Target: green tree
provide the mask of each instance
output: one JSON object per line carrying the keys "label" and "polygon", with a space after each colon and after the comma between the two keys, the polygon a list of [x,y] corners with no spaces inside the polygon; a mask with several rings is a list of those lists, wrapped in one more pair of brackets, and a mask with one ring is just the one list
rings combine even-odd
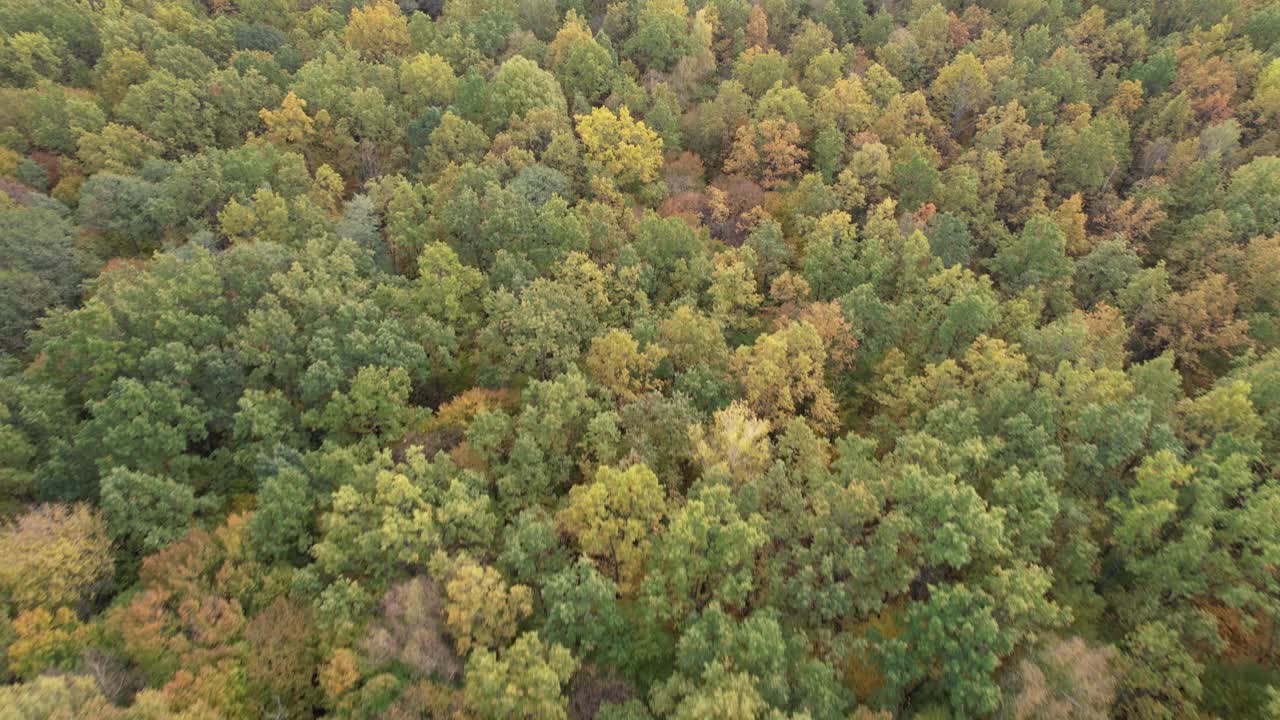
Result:
{"label": "green tree", "polygon": [[612,89],[617,71],[614,60],[609,51],[596,40],[587,24],[573,9],[565,15],[564,23],[549,46],[548,68],[560,79],[566,95],[570,100],[578,97],[593,106]]}
{"label": "green tree", "polygon": [[385,581],[406,567],[423,566],[438,546],[439,540],[433,509],[423,496],[422,490],[403,474],[382,470],[359,486],[345,485],[333,492],[331,510],[322,520],[323,536],[310,550],[320,569],[333,576],[347,574],[358,578],[365,577]]}
{"label": "green tree", "polygon": [[1260,157],[1236,169],[1232,174],[1223,203],[1231,223],[1232,231],[1237,239],[1246,240],[1259,235],[1269,235],[1280,232],[1280,205],[1275,200],[1280,182],[1280,157]]}
{"label": "green tree", "polygon": [[681,58],[690,53],[694,47],[689,27],[690,21],[688,8],[684,0],[645,0],[635,19],[636,27],[634,34],[628,39],[624,47],[626,52],[643,67],[659,71],[667,71]]}
{"label": "green tree", "polygon": [[1060,227],[1047,215],[1037,215],[1029,220],[1016,238],[1011,238],[1008,243],[1001,247],[992,261],[992,268],[1001,276],[1006,291],[1014,293],[1030,288],[1038,288],[1048,293],[1063,293],[1071,280],[1073,272],[1073,263],[1066,255],[1066,239]]}
{"label": "green tree", "polygon": [[489,87],[489,99],[488,114],[490,130],[495,130],[507,127],[514,118],[522,117],[531,111],[547,107],[561,116],[567,113],[567,105],[562,89],[553,75],[539,67],[536,63],[522,56],[516,56],[505,62],[498,68]]}
{"label": "green tree", "polygon": [[199,505],[191,488],[164,477],[159,477],[116,467],[104,477],[101,484],[101,502],[104,520],[111,538],[139,556],[152,553],[185,534]]}
{"label": "green tree", "polygon": [[169,155],[196,151],[214,143],[213,133],[202,110],[201,90],[193,80],[177,78],[166,70],[157,70],[144,82],[131,87],[117,107],[119,117],[139,128],[144,134],[161,143]]}
{"label": "green tree", "polygon": [[68,220],[51,209],[37,208],[5,207],[0,210],[0,297],[0,348],[13,353],[25,346],[27,333],[49,306],[67,304],[76,298],[79,282],[89,269],[89,260],[72,242],[72,228]]}
{"label": "green tree", "polygon": [[718,602],[726,608],[742,608],[754,585],[755,555],[765,542],[764,519],[758,515],[742,516],[734,505],[730,489],[722,485],[707,485],[681,508],[672,512],[668,528],[658,537],[651,550],[647,574],[643,582],[642,595],[648,609],[656,617],[678,622],[712,602]]}
{"label": "green tree", "polygon": [[598,658],[617,666],[627,663],[632,649],[628,637],[629,626],[617,599],[618,587],[614,582],[599,573],[593,565],[585,560],[579,560],[576,564],[556,574],[549,576],[542,590],[542,597],[546,610],[546,620],[541,633],[551,642],[562,645],[582,658]]}

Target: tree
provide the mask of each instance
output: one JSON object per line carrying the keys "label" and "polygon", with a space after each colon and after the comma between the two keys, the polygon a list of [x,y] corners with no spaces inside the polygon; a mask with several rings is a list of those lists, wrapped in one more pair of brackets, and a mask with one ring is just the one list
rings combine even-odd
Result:
{"label": "tree", "polygon": [[466,708],[477,717],[486,720],[514,718],[562,720],[568,717],[562,690],[579,665],[569,651],[557,644],[546,645],[536,633],[524,633],[500,657],[489,650],[478,650],[468,661],[464,694]]}
{"label": "tree", "polygon": [[195,151],[214,143],[213,132],[204,114],[200,88],[194,80],[178,78],[166,70],[157,70],[143,83],[132,86],[116,108],[118,116],[137,127],[146,135],[161,143],[170,155]]}
{"label": "tree", "polygon": [[0,348],[13,353],[26,345],[25,336],[48,307],[69,303],[76,297],[80,280],[89,268],[88,260],[72,242],[71,227],[66,219],[51,209],[8,207],[0,210],[0,295]]}
{"label": "tree", "polygon": [[1129,162],[1129,124],[1124,118],[1112,112],[1105,112],[1091,119],[1085,113],[1073,122],[1056,128],[1049,141],[1049,148],[1059,164],[1059,183],[1065,195],[1078,192],[1091,196],[1105,191],[1113,181],[1123,176]]}
{"label": "tree", "polygon": [[1073,263],[1066,255],[1066,238],[1060,227],[1048,215],[1037,215],[1029,220],[1018,235],[1000,248],[991,265],[1004,280],[1005,289],[1011,293],[1035,287],[1050,293],[1063,292],[1070,282],[1073,271]]}
{"label": "tree", "polygon": [[386,580],[406,566],[421,566],[430,558],[439,541],[432,506],[425,501],[422,490],[405,475],[382,469],[361,488],[346,484],[333,492],[331,512],[323,519],[324,535],[310,550],[322,570],[331,575],[348,575]]}
{"label": "tree", "polygon": [[57,505],[49,504],[32,509],[0,528],[0,549],[9,560],[0,567],[0,589],[16,608],[74,606],[93,597],[102,582],[109,578],[113,566],[107,529],[99,515],[84,505]]}
{"label": "tree", "polygon": [[258,240],[283,244],[288,241],[291,228],[288,206],[282,197],[266,188],[261,188],[252,195],[247,206],[232,198],[218,215],[219,227],[228,238],[234,242]]}
{"label": "tree", "polygon": [[347,45],[361,54],[365,59],[375,62],[381,62],[407,52],[411,43],[407,22],[397,5],[389,0],[375,0],[362,7],[352,8],[344,33],[343,38]]}
{"label": "tree", "polygon": [[494,57],[505,47],[509,37],[517,28],[518,21],[516,4],[509,0],[494,2],[487,0],[462,0],[446,3],[443,9],[443,19],[456,25],[467,40],[485,57]]}
{"label": "tree", "polygon": [[83,165],[85,172],[90,174],[106,170],[118,174],[128,174],[136,171],[148,160],[158,157],[163,149],[159,143],[130,126],[109,123],[98,132],[86,133],[79,138],[77,156]]}
{"label": "tree", "polygon": [[588,115],[575,116],[579,136],[582,140],[590,170],[594,173],[610,179],[623,191],[633,191],[656,180],[662,164],[662,139],[641,121],[633,119],[627,107],[623,106],[616,114],[608,108],[596,108]]}
{"label": "tree", "polygon": [[251,651],[245,666],[245,674],[257,707],[264,713],[289,718],[304,718],[312,715],[320,697],[312,681],[319,664],[317,640],[308,609],[283,598],[278,598],[249,622],[245,629],[245,636]]}
{"label": "tree", "polygon": [[794,321],[775,333],[759,336],[753,345],[739,347],[732,360],[733,369],[743,389],[744,400],[756,415],[770,423],[775,431],[793,417],[803,417],[822,430],[833,430],[837,422],[834,397],[826,386],[824,369],[826,355],[821,338],[809,323]]}
{"label": "tree", "polygon": [[613,579],[624,593],[631,593],[637,588],[648,556],[652,536],[657,532],[666,513],[665,491],[652,471],[641,463],[622,471],[605,465],[598,469],[593,483],[577,485],[570,489],[567,507],[556,517],[561,528],[575,539],[585,554],[596,559],[604,572]]}
{"label": "tree", "polygon": [[185,534],[199,505],[191,488],[166,478],[131,471],[122,467],[117,467],[104,477],[101,484],[101,505],[107,529],[113,539],[139,556],[152,553]]}
{"label": "tree", "polygon": [[41,607],[19,613],[12,623],[13,639],[7,650],[7,664],[10,672],[22,679],[31,680],[44,673],[73,670],[86,643],[86,631],[73,611],[65,607],[59,607],[53,614]]}
{"label": "tree", "polygon": [[969,53],[961,53],[940,71],[930,87],[930,94],[943,117],[947,118],[952,136],[963,136],[976,122],[976,117],[985,110],[990,101],[992,86],[982,65],[976,57]]}
{"label": "tree", "polygon": [[559,77],[567,98],[571,100],[579,96],[593,107],[612,87],[616,71],[613,58],[607,49],[597,42],[587,24],[573,9],[565,15],[564,23],[549,46],[548,67]]}
{"label": "tree", "polygon": [[[739,620],[714,603],[688,625],[677,644],[674,674],[652,691],[654,709],[678,717],[763,717],[789,715],[835,720],[847,717],[853,697],[841,684],[833,669],[820,660],[810,657],[808,643],[784,629],[774,611],[757,611]],[[736,673],[732,679],[722,676],[728,667]]]}
{"label": "tree", "polygon": [[404,93],[406,104],[412,112],[428,106],[446,106],[453,100],[457,79],[454,70],[445,59],[438,55],[422,53],[402,63],[399,69],[400,90]]}
{"label": "tree", "polygon": [[1010,681],[1000,715],[1015,720],[1081,718],[1091,720],[1104,720],[1110,716],[1116,698],[1118,681],[1114,671],[1119,664],[1118,652],[1111,646],[1092,647],[1081,637],[1063,638],[1051,636],[1037,644],[1030,657],[1022,659],[1010,673]]}
{"label": "tree", "polygon": [[704,429],[702,425],[694,425],[689,427],[689,439],[705,476],[714,476],[722,473],[737,483],[745,483],[761,477],[773,462],[769,436],[769,424],[758,418],[741,402],[734,402],[728,408],[715,412],[711,429]]}
{"label": "tree", "polygon": [[[263,466],[259,471],[259,483],[256,508],[248,526],[248,536],[258,556],[267,562],[296,559],[305,556],[314,541],[313,530],[314,520],[313,511],[317,503],[319,482],[310,471],[285,453],[278,453],[269,460],[265,457],[254,458]],[[242,406],[251,395],[247,393],[241,402]]]}
{"label": "tree", "polygon": [[119,175],[104,171],[91,176],[81,188],[79,205],[77,209],[78,219],[82,226],[103,236],[105,254],[116,256],[143,255],[158,248],[162,228],[161,223],[154,210],[154,203],[161,194],[161,188],[156,184],[135,176]]}
{"label": "tree", "polygon": [[738,128],[730,153],[725,162],[725,171],[732,173],[744,173],[756,178],[767,188],[776,188],[784,185],[799,172],[809,154],[800,146],[800,129],[794,122],[778,119],[768,119]]}
{"label": "tree", "polygon": [[[447,576],[444,586],[447,597],[445,608],[445,626],[453,637],[459,654],[465,656],[475,649],[481,651],[501,647],[517,634],[518,622],[532,613],[532,594],[529,588],[519,584],[508,586],[498,572],[492,567],[480,565],[469,558],[463,557],[452,560],[446,570]],[[440,563],[443,559],[438,558],[433,562]]]}
{"label": "tree", "polygon": [[874,102],[859,79],[855,77],[839,79],[829,87],[820,91],[814,101],[814,111],[817,124],[834,126],[846,135],[853,135],[868,129],[875,119],[876,109]]}
{"label": "tree", "polygon": [[755,719],[767,716],[769,706],[757,687],[757,680],[747,673],[731,671],[725,662],[717,661],[709,665],[700,679],[700,686],[687,688],[687,695],[681,699],[678,705],[669,706],[671,717],[686,720],[697,718],[711,718],[717,720],[728,720],[732,718],[748,718]]}
{"label": "tree", "polygon": [[1121,712],[1131,713],[1136,717],[1162,718],[1161,717],[1197,716],[1196,704],[1203,691],[1199,676],[1204,668],[1188,654],[1169,626],[1159,621],[1138,626],[1125,639],[1124,649],[1127,656],[1118,705]]}
{"label": "tree", "polygon": [[440,584],[425,576],[417,576],[403,581],[391,587],[383,597],[381,603],[381,616],[375,620],[361,644],[363,651],[372,662],[381,665],[399,662],[421,678],[438,677],[444,680],[453,680],[461,673],[462,665],[445,637],[445,594]]}
{"label": "tree", "polygon": [[113,720],[124,717],[101,693],[92,677],[82,675],[45,675],[26,683],[0,686],[0,703],[13,718],[27,720],[66,720],[72,718],[92,717]]}
{"label": "tree", "polygon": [[451,163],[461,164],[479,160],[489,147],[489,139],[483,128],[464,119],[452,112],[446,112],[441,118],[440,123],[430,132],[428,148],[425,157],[425,166],[434,170],[442,170]]}
{"label": "tree", "polygon": [[651,345],[641,352],[638,343],[624,330],[615,329],[604,335],[593,339],[585,360],[587,371],[594,381],[613,392],[621,403],[634,402],[641,394],[658,388],[658,382],[654,376],[654,371],[666,355],[661,346]]}
{"label": "tree", "polygon": [[734,79],[741,83],[743,89],[754,98],[759,98],[775,87],[779,87],[787,80],[789,73],[786,58],[776,50],[766,50],[755,47],[749,47],[735,61],[733,71]]}
{"label": "tree", "polygon": [[1203,382],[1209,366],[1251,344],[1247,335],[1248,321],[1237,317],[1238,296],[1234,286],[1223,274],[1212,274],[1202,279],[1183,292],[1169,297],[1159,312],[1159,321],[1154,333],[1155,341],[1173,350],[1181,366],[1189,377]]}
{"label": "tree", "polygon": [[451,328],[461,337],[469,336],[479,324],[485,294],[485,277],[477,268],[463,264],[455,251],[443,242],[432,242],[419,249],[417,264],[417,282],[411,293],[412,301],[425,314]]}
{"label": "tree", "polygon": [[758,292],[754,268],[758,264],[753,250],[740,248],[719,253],[712,259],[714,267],[708,292],[711,314],[726,326],[735,330],[749,329],[755,321],[753,314],[763,300]]}
{"label": "tree", "polygon": [[765,542],[764,519],[758,515],[743,517],[733,503],[731,491],[727,486],[715,484],[705,486],[681,508],[672,512],[667,530],[658,537],[651,550],[647,573],[642,586],[642,597],[649,612],[665,621],[679,622],[712,602],[717,602],[726,608],[742,608],[754,585],[755,555]]}
{"label": "tree", "polygon": [[694,50],[693,40],[689,28],[688,8],[684,0],[645,0],[637,15],[635,32],[625,44],[625,51],[643,67],[661,72],[668,70],[680,59]]}
{"label": "tree", "polygon": [[305,426],[322,430],[336,442],[372,441],[399,437],[418,414],[408,403],[411,388],[409,374],[402,367],[388,368],[368,365],[359,369],[351,380],[349,389],[335,391],[324,405],[304,414],[302,420]]}
{"label": "tree", "polygon": [[[966,716],[992,713],[1000,704],[999,688],[989,678],[998,666],[1001,657],[1014,649],[1013,638],[1001,628],[993,616],[992,599],[983,592],[958,585],[950,588],[932,587],[927,602],[912,604],[907,611],[902,635],[886,642],[883,650],[887,692],[900,692],[928,673],[936,673],[955,712]],[[947,629],[963,626],[967,631],[958,635]]]}
{"label": "tree", "polygon": [[489,87],[488,116],[490,129],[495,130],[507,127],[513,119],[525,116],[531,111],[547,107],[559,115],[567,114],[567,105],[562,89],[553,75],[539,67],[536,63],[522,56],[516,56],[505,62],[498,68]]}
{"label": "tree", "polygon": [[119,378],[112,384],[106,397],[89,405],[92,418],[81,427],[76,444],[91,453],[99,473],[104,474],[119,464],[141,472],[170,476],[184,481],[199,460],[193,451],[195,444],[207,437],[210,414],[191,390],[160,381],[142,382],[129,378]]}
{"label": "tree", "polygon": [[485,305],[489,321],[476,339],[482,351],[491,361],[490,377],[500,381],[518,372],[539,379],[548,379],[577,361],[589,339],[595,336],[609,302],[604,286],[605,277],[602,271],[584,255],[575,253],[564,259],[558,272],[560,279],[539,278],[525,286],[518,297],[505,289],[492,294]]}
{"label": "tree", "polygon": [[290,91],[281,102],[281,106],[279,110],[260,109],[259,114],[267,129],[266,138],[287,147],[301,147],[312,138],[316,132],[313,119],[305,113],[307,102]]}
{"label": "tree", "polygon": [[578,656],[601,659],[613,665],[626,664],[631,649],[627,635],[629,627],[617,600],[618,588],[615,583],[599,573],[590,562],[580,559],[576,564],[549,577],[541,592],[546,609],[546,621],[541,632],[550,641],[564,646]]}
{"label": "tree", "polygon": [[1280,204],[1275,199],[1280,193],[1280,157],[1260,157],[1233,171],[1223,203],[1231,223],[1231,228],[1237,240],[1247,240],[1259,235],[1269,235],[1280,232]]}

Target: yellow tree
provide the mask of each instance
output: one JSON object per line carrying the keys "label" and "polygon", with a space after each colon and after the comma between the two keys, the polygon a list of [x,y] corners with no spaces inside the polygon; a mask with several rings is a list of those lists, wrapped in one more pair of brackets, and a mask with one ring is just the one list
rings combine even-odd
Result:
{"label": "yellow tree", "polygon": [[18,677],[29,679],[49,670],[73,670],[86,641],[86,633],[73,610],[62,606],[52,613],[41,607],[18,614],[12,625],[14,638],[7,650],[9,669]]}
{"label": "yellow tree", "polygon": [[517,584],[509,587],[496,569],[481,565],[468,557],[461,556],[450,561],[438,553],[432,564],[443,567],[448,577],[445,587],[447,598],[445,610],[445,625],[454,638],[459,655],[466,655],[473,647],[494,648],[504,645],[515,636],[520,621],[532,613],[532,591],[526,586]]}
{"label": "yellow tree", "polygon": [[636,340],[625,330],[615,329],[604,335],[593,339],[586,360],[587,370],[592,379],[613,392],[620,402],[632,402],[642,394],[658,387],[658,380],[652,375],[666,353],[660,346],[652,345],[641,351]]}
{"label": "yellow tree", "polygon": [[361,8],[353,8],[344,33],[344,39],[347,45],[360,53],[362,57],[373,62],[383,62],[393,56],[404,54],[411,46],[408,24],[397,4],[389,0],[374,0]]}
{"label": "yellow tree", "polygon": [[760,417],[768,421],[774,430],[778,430],[794,417],[804,417],[820,431],[833,431],[837,424],[835,399],[826,385],[824,369],[826,354],[822,339],[813,326],[806,322],[792,322],[777,332],[760,336],[753,345],[739,347],[732,361],[733,369],[743,389],[743,396],[749,407]]}
{"label": "yellow tree", "polygon": [[637,588],[649,551],[650,541],[666,513],[665,493],[655,474],[644,464],[636,464],[624,471],[606,466],[599,468],[594,482],[574,486],[570,491],[568,505],[558,516],[558,523],[563,530],[576,538],[583,551],[597,561],[605,572],[613,578],[625,594]]}
{"label": "yellow tree", "polygon": [[712,471],[722,473],[737,482],[745,482],[762,476],[772,461],[769,433],[769,424],[759,418],[743,402],[735,402],[727,408],[716,412],[709,430],[700,425],[691,425],[689,429],[690,442],[694,449],[694,455],[702,466],[704,475]]}
{"label": "yellow tree", "polygon": [[457,83],[457,79],[453,69],[445,59],[435,54],[422,53],[403,63],[399,69],[400,88],[406,97],[408,106],[415,112],[426,106],[447,106],[453,99]]}
{"label": "yellow tree", "polygon": [[754,47],[763,50],[769,50],[769,42],[768,37],[769,29],[767,13],[761,4],[753,4],[749,13],[746,28],[746,43],[748,48]]}
{"label": "yellow tree", "polygon": [[935,105],[947,120],[953,136],[963,135],[973,128],[976,118],[991,102],[992,86],[980,61],[970,53],[961,53],[939,72],[930,89],[930,93]]}
{"label": "yellow tree", "polygon": [[720,371],[728,367],[729,349],[725,339],[723,325],[717,320],[686,305],[677,306],[670,316],[659,323],[658,330],[660,341],[667,351],[676,370],[683,371],[698,365],[703,365]]}
{"label": "yellow tree", "polygon": [[243,205],[234,199],[230,200],[218,214],[219,227],[228,238],[234,241],[243,241],[254,239],[280,243],[287,241],[291,229],[288,207],[284,199],[266,187],[261,187],[252,195],[250,205]]}
{"label": "yellow tree", "polygon": [[282,101],[280,109],[276,110],[260,109],[259,114],[267,128],[266,136],[268,140],[281,145],[299,145],[308,141],[315,133],[313,119],[305,113],[306,101],[290,91]]}
{"label": "yellow tree", "polygon": [[661,138],[641,121],[633,119],[629,109],[623,106],[617,114],[605,107],[596,108],[588,115],[575,116],[578,133],[586,150],[587,159],[592,173],[609,177],[624,191],[634,190],[657,179],[663,160],[662,156],[663,144]]}
{"label": "yellow tree", "polygon": [[14,522],[0,528],[0,589],[17,608],[72,606],[89,597],[100,583],[112,573],[111,542],[101,517],[86,506],[45,505],[25,513]]}
{"label": "yellow tree", "polygon": [[733,248],[717,254],[713,260],[712,283],[708,291],[711,301],[711,314],[726,326],[733,329],[746,329],[755,321],[754,314],[762,301],[762,297],[757,291],[757,284],[753,269],[756,264],[756,257],[750,248]]}

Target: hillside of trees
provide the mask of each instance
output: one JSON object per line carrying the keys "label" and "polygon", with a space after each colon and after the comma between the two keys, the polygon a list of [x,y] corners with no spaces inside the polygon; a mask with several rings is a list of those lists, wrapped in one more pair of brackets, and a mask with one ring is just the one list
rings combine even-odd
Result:
{"label": "hillside of trees", "polygon": [[0,720],[413,720],[964,720],[1280,720],[1280,0],[0,0]]}

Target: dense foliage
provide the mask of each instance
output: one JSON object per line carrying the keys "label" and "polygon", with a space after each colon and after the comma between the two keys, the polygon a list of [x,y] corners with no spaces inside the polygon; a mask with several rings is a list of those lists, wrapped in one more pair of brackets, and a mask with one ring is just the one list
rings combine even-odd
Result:
{"label": "dense foliage", "polygon": [[0,719],[451,718],[465,719],[1280,718],[1280,21],[1277,0],[3,0],[0,20]]}

